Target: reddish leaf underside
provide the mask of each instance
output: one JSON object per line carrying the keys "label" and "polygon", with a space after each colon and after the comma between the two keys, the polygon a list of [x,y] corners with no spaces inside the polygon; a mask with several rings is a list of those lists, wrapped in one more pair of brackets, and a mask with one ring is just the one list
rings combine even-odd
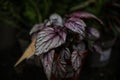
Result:
{"label": "reddish leaf underside", "polygon": [[70,15],[72,17],[83,18],[87,19],[91,18],[96,19],[99,23],[103,25],[103,22],[98,18],[94,15],[90,13],[86,12],[75,12]]}
{"label": "reddish leaf underside", "polygon": [[55,29],[50,27],[47,27],[45,28],[41,31],[38,33],[37,37],[36,46],[36,50],[35,55],[39,55],[48,51],[51,49],[55,48],[61,45],[65,42],[66,38],[66,33],[58,28]]}

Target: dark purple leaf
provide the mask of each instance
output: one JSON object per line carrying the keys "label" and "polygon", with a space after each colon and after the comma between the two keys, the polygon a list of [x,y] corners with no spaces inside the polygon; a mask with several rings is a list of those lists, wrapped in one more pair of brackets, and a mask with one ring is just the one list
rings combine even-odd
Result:
{"label": "dark purple leaf", "polygon": [[41,31],[38,33],[36,43],[36,50],[35,54],[38,55],[39,55],[48,51],[51,49],[55,48],[61,45],[65,42],[66,38],[66,33],[58,28],[53,28],[47,27],[45,28]]}
{"label": "dark purple leaf", "polygon": [[94,28],[90,27],[89,29],[88,27],[88,38],[91,39],[98,39],[100,36],[100,34],[98,30]]}
{"label": "dark purple leaf", "polygon": [[100,22],[100,24],[104,25],[103,24],[103,22],[98,18],[94,15],[90,13],[86,12],[81,12],[83,11],[79,12],[75,12],[70,15],[72,17],[83,18],[87,19],[91,18],[95,19]]}
{"label": "dark purple leaf", "polygon": [[[115,45],[116,39],[114,36],[110,35],[111,36],[111,40],[109,37],[107,41],[107,39],[101,42],[102,49],[103,48],[109,48],[113,47],[114,43]],[[108,35],[108,34],[107,33],[107,35]],[[106,36],[106,38],[107,38],[107,37]]]}
{"label": "dark purple leaf", "polygon": [[43,56],[43,59],[41,59],[44,70],[44,72],[45,72],[48,79],[49,80],[50,80],[52,69],[52,67],[54,56],[55,51],[53,50],[49,52]]}
{"label": "dark purple leaf", "polygon": [[84,34],[85,29],[86,25],[83,20],[82,20],[78,18],[72,17],[67,20],[66,21],[64,25],[66,25],[64,26],[71,30],[78,33],[83,34]]}
{"label": "dark purple leaf", "polygon": [[29,34],[32,35],[32,34],[37,32],[43,29],[44,28],[45,28],[44,24],[42,23],[40,24],[35,24],[31,30]]}
{"label": "dark purple leaf", "polygon": [[63,60],[59,60],[55,62],[54,61],[53,68],[53,74],[58,78],[64,78],[66,73],[66,62]]}
{"label": "dark purple leaf", "polygon": [[84,42],[82,41],[81,41],[75,45],[73,45],[73,49],[79,51],[80,53],[84,53],[86,51],[85,48],[86,47]]}
{"label": "dark purple leaf", "polygon": [[71,54],[69,49],[67,48],[63,49],[62,49],[60,53],[61,57],[61,59],[65,60],[66,59],[70,59]]}
{"label": "dark purple leaf", "polygon": [[75,71],[79,69],[81,65],[81,60],[82,60],[78,52],[77,51],[73,51],[72,55],[71,56],[71,60],[73,68]]}
{"label": "dark purple leaf", "polygon": [[77,69],[77,71],[73,74],[76,76],[78,76],[81,70],[81,68]]}
{"label": "dark purple leaf", "polygon": [[74,70],[72,66],[71,65],[67,65],[66,68],[66,72],[67,70],[66,74],[66,78],[69,78],[74,76]]}
{"label": "dark purple leaf", "polygon": [[94,44],[93,47],[93,49],[96,51],[94,52],[101,53],[102,53],[102,49],[98,44]]}
{"label": "dark purple leaf", "polygon": [[83,40],[84,39],[86,34],[82,34],[81,36],[79,33],[78,38],[79,36],[79,40]]}

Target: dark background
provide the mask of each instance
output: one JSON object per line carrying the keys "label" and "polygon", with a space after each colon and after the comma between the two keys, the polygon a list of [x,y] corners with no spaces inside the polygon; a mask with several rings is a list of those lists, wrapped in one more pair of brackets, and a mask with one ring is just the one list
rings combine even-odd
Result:
{"label": "dark background", "polygon": [[[20,57],[30,42],[30,39],[29,32],[33,25],[39,23],[43,21],[52,13],[57,13],[63,16],[63,15],[68,14],[75,11],[86,11],[91,13],[95,15],[101,19],[104,23],[105,25],[106,26],[102,27],[98,24],[94,24],[91,22],[87,22],[88,25],[93,26],[98,28],[101,33],[101,37],[103,41],[107,40],[108,41],[115,39],[115,41],[112,47],[112,52],[111,50],[110,58],[104,62],[99,62],[98,56],[101,56],[99,55],[95,55],[98,57],[92,57],[92,60],[91,58],[91,54],[87,56],[80,74],[80,80],[120,80],[119,74],[120,72],[120,67],[119,63],[120,59],[120,17],[119,13],[120,7],[120,1],[118,0],[58,0],[60,1],[54,0],[0,0],[0,76],[1,80],[46,80],[45,74],[44,73],[42,69],[43,68],[38,66],[33,62],[35,61],[23,61],[20,65],[15,68],[14,65],[16,62]],[[109,43],[108,45],[112,44],[113,43]]]}

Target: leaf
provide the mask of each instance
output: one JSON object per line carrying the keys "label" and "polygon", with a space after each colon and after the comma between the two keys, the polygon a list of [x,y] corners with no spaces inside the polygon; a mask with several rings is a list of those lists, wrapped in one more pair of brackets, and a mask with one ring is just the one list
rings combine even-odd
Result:
{"label": "leaf", "polygon": [[53,74],[58,78],[64,78],[65,77],[66,69],[66,62],[63,60],[59,60],[53,63]]}
{"label": "leaf", "polygon": [[66,33],[58,28],[59,27],[53,28],[48,27],[44,28],[41,32],[38,33],[36,44],[36,50],[35,54],[38,55],[39,55],[48,51],[51,49],[55,48],[61,45],[65,42],[66,38]]}
{"label": "leaf", "polygon": [[66,21],[64,25],[66,26],[64,27],[66,27],[74,32],[81,33],[79,34],[84,34],[85,29],[86,25],[83,20],[82,20],[78,18],[72,17],[67,20]]}
{"label": "leaf", "polygon": [[46,20],[44,21],[46,26],[55,25],[53,26],[58,26],[62,27],[63,25],[63,20],[61,16],[55,13],[51,15],[50,14],[49,20]]}
{"label": "leaf", "polygon": [[73,45],[73,49],[79,51],[80,53],[84,53],[86,51],[85,47],[86,49],[86,46],[84,42],[82,41],[78,42],[77,44]]}
{"label": "leaf", "polygon": [[29,58],[34,55],[35,49],[35,44],[36,38],[34,38],[30,45],[28,47],[20,58],[16,63],[14,66],[16,66],[25,59]]}
{"label": "leaf", "polygon": [[82,64],[82,59],[83,59],[86,52],[85,46],[86,47],[84,42],[82,41],[81,41],[75,45],[73,45],[73,50],[75,51],[72,52],[71,59],[72,65],[75,71],[77,71],[80,67]]}
{"label": "leaf", "polygon": [[91,18],[96,19],[99,23],[103,25],[103,22],[98,18],[94,15],[90,13],[86,12],[78,11],[80,12],[75,12],[70,15],[70,17],[72,17],[83,18],[87,19]]}
{"label": "leaf", "polygon": [[49,80],[50,80],[51,76],[52,67],[54,56],[55,51],[53,50],[44,55],[43,59],[41,60],[44,68],[44,72],[45,72],[48,79]]}
{"label": "leaf", "polygon": [[100,34],[98,30],[94,28],[90,27],[89,29],[88,27],[88,31],[87,35],[88,33],[88,38],[91,39],[95,39],[95,40],[99,38],[100,38]]}
{"label": "leaf", "polygon": [[96,44],[94,44],[93,47],[94,51],[98,53],[102,53],[102,49],[100,45]]}
{"label": "leaf", "polygon": [[63,26],[63,21],[61,16],[55,13],[53,14],[49,17],[51,23],[52,22],[54,25],[59,26]]}
{"label": "leaf", "polygon": [[44,24],[42,23],[38,24],[35,24],[32,29],[31,29],[29,34],[32,35],[32,34],[37,32],[43,29],[44,28],[45,28]]}
{"label": "leaf", "polygon": [[47,26],[47,27],[53,24],[52,23],[50,20],[46,19],[44,21],[45,26]]}
{"label": "leaf", "polygon": [[100,53],[100,61],[103,62],[101,61],[106,61],[110,59],[110,57],[112,49],[110,48],[108,49],[107,49],[101,52],[103,53]]}
{"label": "leaf", "polygon": [[73,51],[72,56],[71,54],[71,59],[72,65],[74,70],[76,71],[80,68],[81,64],[81,60],[82,61],[80,56],[78,52],[77,51]]}
{"label": "leaf", "polygon": [[60,53],[62,61],[63,60],[70,59],[71,54],[69,48],[64,48],[66,49],[62,49]]}
{"label": "leaf", "polygon": [[74,71],[72,66],[70,65],[66,65],[66,72],[67,70],[66,75],[66,76],[64,77],[69,78],[74,76]]}

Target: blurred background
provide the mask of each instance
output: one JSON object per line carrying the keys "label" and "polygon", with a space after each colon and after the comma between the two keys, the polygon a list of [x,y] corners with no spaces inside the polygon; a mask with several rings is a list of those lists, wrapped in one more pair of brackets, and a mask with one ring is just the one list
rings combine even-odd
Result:
{"label": "blurred background", "polygon": [[35,64],[34,61],[23,61],[19,66],[15,68],[14,65],[15,63],[20,57],[28,45],[29,45],[31,37],[29,36],[29,32],[32,27],[36,24],[40,23],[44,21],[44,19],[48,18],[50,14],[55,13],[57,13],[63,16],[67,14],[69,14],[76,11],[86,11],[91,13],[95,15],[99,18],[104,22],[104,26],[102,26],[96,23],[94,23],[94,25],[92,20],[86,21],[87,25],[93,27],[91,26],[95,27],[100,30],[101,36],[101,41],[100,45],[102,46],[103,52],[105,54],[89,54],[86,58],[83,65],[80,76],[80,80],[120,80],[120,62],[119,64],[120,58],[120,7],[120,0],[58,0],[7,0],[0,0],[0,76],[2,80],[46,80],[46,77],[42,69],[40,66]]}

